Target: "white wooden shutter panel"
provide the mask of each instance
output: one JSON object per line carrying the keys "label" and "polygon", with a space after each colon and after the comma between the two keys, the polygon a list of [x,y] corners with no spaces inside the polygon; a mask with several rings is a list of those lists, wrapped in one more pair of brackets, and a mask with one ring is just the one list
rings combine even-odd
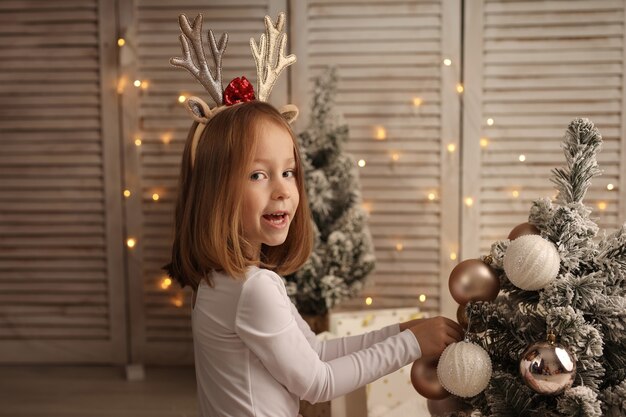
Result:
{"label": "white wooden shutter panel", "polygon": [[[560,142],[568,123],[575,117],[586,117],[592,120],[603,136],[604,145],[598,159],[605,175],[594,180],[584,202],[593,206],[600,228],[615,229],[624,219],[624,158],[624,2],[620,0],[608,1],[518,1],[480,1],[466,2],[464,144],[463,183],[464,197],[474,197],[475,205],[463,208],[463,257],[468,258],[488,253],[491,243],[505,238],[514,226],[527,220],[532,201],[542,196],[551,197],[556,193],[549,179],[551,169],[565,164]],[[487,138],[488,146],[481,148],[479,138]],[[614,191],[606,190],[609,183],[614,184]],[[493,125],[487,125],[488,118],[493,119]],[[524,155],[525,161],[520,163],[520,155]]]}
{"label": "white wooden shutter panel", "polygon": [[[181,159],[184,145],[192,120],[178,100],[179,95],[202,97],[207,103],[214,104],[209,94],[187,71],[170,65],[169,58],[182,55],[179,37],[178,15],[184,12],[192,21],[198,13],[203,14],[203,37],[211,28],[218,40],[223,32],[228,32],[229,40],[223,59],[223,88],[233,79],[244,75],[256,86],[256,68],[249,44],[250,37],[259,39],[265,28],[262,18],[269,14],[275,22],[279,12],[287,10],[286,1],[201,1],[197,0],[175,1],[140,0],[136,12],[136,78],[148,82],[148,88],[140,91],[138,99],[137,130],[127,129],[126,141],[131,144],[136,136],[141,138],[141,147],[127,146],[129,164],[126,169],[127,182],[138,187],[136,205],[130,205],[129,226],[142,235],[132,256],[137,257],[130,268],[131,276],[138,276],[133,296],[142,306],[131,312],[137,332],[133,340],[133,360],[148,363],[190,363],[193,359],[190,319],[190,288],[182,292],[176,283],[166,290],[160,286],[166,274],[160,268],[169,261],[173,232],[173,215]],[[283,74],[272,92],[271,102],[277,105],[287,104],[287,75]],[[209,47],[204,45],[210,65]],[[158,202],[153,200],[153,194],[159,194]]]}
{"label": "white wooden shutter panel", "polygon": [[88,362],[107,363],[123,363],[126,358],[125,322],[121,242],[121,206],[117,141],[117,125],[114,82],[116,45],[114,29],[107,22],[113,21],[113,9],[104,2],[93,1],[37,2],[6,1],[0,4],[0,32],[4,44],[0,51],[0,340],[0,361],[26,363]]}
{"label": "white wooden shutter panel", "polygon": [[[459,75],[460,21],[460,1],[407,1],[388,3],[377,1],[351,1],[338,3],[328,0],[311,0],[307,2],[293,2],[295,20],[306,23],[306,30],[295,33],[300,63],[294,69],[294,101],[305,110],[309,104],[314,79],[332,64],[338,72],[337,110],[344,116],[350,128],[350,138],[346,149],[357,160],[364,159],[367,165],[359,170],[365,207],[370,211],[370,229],[373,236],[377,261],[376,270],[369,279],[369,285],[358,298],[344,303],[339,308],[365,307],[364,300],[368,296],[373,298],[372,308],[419,305],[425,311],[438,312],[440,308],[440,286],[451,267],[450,252],[456,252],[458,233],[457,188],[459,101],[455,90]],[[375,140],[380,127],[386,131],[386,140]],[[443,58],[451,58],[453,65],[448,67],[442,64]],[[420,107],[413,106],[416,97],[424,101]],[[447,144],[455,145],[455,152],[446,152]],[[422,293],[427,297],[424,303],[417,301]],[[432,192],[435,197],[431,202],[428,197]],[[448,225],[442,220],[446,214]]]}

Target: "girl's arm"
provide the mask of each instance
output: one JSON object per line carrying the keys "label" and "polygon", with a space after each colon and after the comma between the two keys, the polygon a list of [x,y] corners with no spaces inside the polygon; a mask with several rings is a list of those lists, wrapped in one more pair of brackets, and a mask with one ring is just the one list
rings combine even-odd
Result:
{"label": "girl's arm", "polygon": [[403,327],[407,323],[396,324],[390,325],[377,330],[372,331],[362,334],[323,341],[318,340],[308,324],[301,316],[292,302],[291,307],[291,312],[295,320],[298,327],[303,334],[310,345],[317,353],[322,361],[327,361],[367,348],[392,336],[397,335],[401,331],[410,327]]}
{"label": "girl's arm", "polygon": [[235,328],[236,332],[277,381],[299,397],[313,403],[329,400],[352,391],[400,368],[419,358],[421,354],[420,346],[414,334],[410,331],[401,332],[369,347],[328,361],[322,361],[303,334],[291,312],[291,303],[285,292],[281,279],[277,275],[265,270],[261,270],[246,281],[239,300]]}

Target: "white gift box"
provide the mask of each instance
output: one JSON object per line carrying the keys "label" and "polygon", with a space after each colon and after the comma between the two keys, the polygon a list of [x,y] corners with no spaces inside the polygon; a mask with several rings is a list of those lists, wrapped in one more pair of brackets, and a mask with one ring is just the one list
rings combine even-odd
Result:
{"label": "white gift box", "polygon": [[[410,376],[411,364],[347,395],[331,401],[331,417],[397,417],[410,415],[416,417],[429,416],[426,405],[426,399],[420,396],[411,385]],[[428,316],[416,308],[377,309],[359,311],[330,313],[329,320],[329,331],[317,336],[322,339],[327,339],[355,335],[379,329],[389,325]]]}

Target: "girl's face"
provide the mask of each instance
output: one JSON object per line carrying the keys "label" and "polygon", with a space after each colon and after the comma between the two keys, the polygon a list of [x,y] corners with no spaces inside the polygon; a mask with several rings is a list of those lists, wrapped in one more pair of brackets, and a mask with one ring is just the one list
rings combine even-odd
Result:
{"label": "girl's face", "polygon": [[294,146],[289,132],[275,123],[263,120],[259,122],[260,134],[257,139],[256,148],[252,164],[247,173],[247,177],[244,183],[242,220],[244,237],[253,247],[256,255],[260,253],[261,244],[276,246],[282,244],[286,239],[291,221],[294,217],[299,201],[299,195],[296,180],[296,163],[294,155]]}

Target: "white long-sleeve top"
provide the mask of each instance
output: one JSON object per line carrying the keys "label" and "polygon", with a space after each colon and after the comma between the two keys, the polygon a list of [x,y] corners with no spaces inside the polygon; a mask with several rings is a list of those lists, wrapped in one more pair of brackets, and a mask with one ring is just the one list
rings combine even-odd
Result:
{"label": "white long-sleeve top", "polygon": [[199,409],[201,417],[235,416],[240,417],[294,417],[298,415],[300,398],[315,403],[341,396],[396,370],[419,358],[421,354],[420,346],[411,330],[400,332],[398,324],[365,334],[319,342],[288,297],[282,279],[272,271],[250,267],[244,280],[236,280],[219,273],[213,273],[214,289],[203,282],[198,289],[192,313],[192,324]]}

